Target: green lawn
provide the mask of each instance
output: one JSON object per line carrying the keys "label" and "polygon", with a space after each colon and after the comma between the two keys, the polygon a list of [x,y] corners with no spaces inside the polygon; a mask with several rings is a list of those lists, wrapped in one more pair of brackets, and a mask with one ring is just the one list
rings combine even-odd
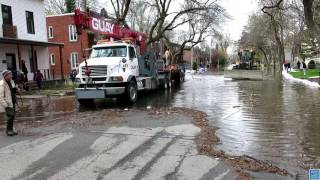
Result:
{"label": "green lawn", "polygon": [[303,71],[293,72],[289,72],[289,74],[290,74],[294,77],[296,78],[305,79],[310,77],[319,76],[320,69],[310,69],[306,71],[308,72],[307,73],[305,77]]}

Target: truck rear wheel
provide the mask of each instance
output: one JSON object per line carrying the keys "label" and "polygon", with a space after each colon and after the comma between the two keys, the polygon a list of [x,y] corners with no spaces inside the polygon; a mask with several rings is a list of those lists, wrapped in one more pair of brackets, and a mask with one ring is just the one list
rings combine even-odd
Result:
{"label": "truck rear wheel", "polygon": [[169,82],[168,78],[164,78],[159,80],[160,81],[159,88],[164,90],[167,89],[168,89],[168,80]]}
{"label": "truck rear wheel", "polygon": [[132,104],[136,102],[138,98],[138,91],[137,84],[136,82],[132,80],[131,82],[130,80],[130,82],[126,88],[125,96],[128,102]]}

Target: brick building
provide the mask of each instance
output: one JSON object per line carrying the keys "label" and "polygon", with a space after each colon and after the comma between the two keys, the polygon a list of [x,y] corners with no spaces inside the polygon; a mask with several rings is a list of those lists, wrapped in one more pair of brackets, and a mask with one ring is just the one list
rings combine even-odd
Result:
{"label": "brick building", "polygon": [[91,32],[87,31],[83,31],[82,35],[77,35],[77,31],[74,22],[74,13],[70,13],[66,14],[47,16],[47,24],[48,36],[49,42],[57,42],[64,43],[64,48],[62,54],[62,60],[63,58],[62,65],[59,55],[59,49],[55,47],[49,47],[50,70],[54,73],[55,78],[60,78],[63,74],[64,78],[69,78],[69,74],[72,69],[76,69],[78,66],[84,59],[83,59],[86,54],[85,50],[89,48],[95,44],[95,34]]}
{"label": "brick building", "polygon": [[186,48],[183,52],[183,63],[184,63],[188,66],[192,67],[192,63],[195,62],[200,63],[200,49],[197,48],[193,48],[191,51],[191,48]]}

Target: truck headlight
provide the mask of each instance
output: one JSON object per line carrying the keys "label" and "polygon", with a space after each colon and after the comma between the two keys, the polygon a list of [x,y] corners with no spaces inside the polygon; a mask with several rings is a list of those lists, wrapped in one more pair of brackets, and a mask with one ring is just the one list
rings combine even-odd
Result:
{"label": "truck headlight", "polygon": [[121,76],[115,76],[110,78],[112,79],[110,80],[115,81],[123,81],[123,77]]}

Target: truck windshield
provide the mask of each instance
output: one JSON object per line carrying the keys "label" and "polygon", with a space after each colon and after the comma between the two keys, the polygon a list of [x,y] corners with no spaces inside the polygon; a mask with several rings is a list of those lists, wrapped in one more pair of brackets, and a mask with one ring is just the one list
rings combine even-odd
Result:
{"label": "truck windshield", "polygon": [[111,47],[103,47],[95,48],[93,49],[91,54],[91,58],[108,57],[126,57],[127,53],[127,49],[126,46],[113,46]]}

